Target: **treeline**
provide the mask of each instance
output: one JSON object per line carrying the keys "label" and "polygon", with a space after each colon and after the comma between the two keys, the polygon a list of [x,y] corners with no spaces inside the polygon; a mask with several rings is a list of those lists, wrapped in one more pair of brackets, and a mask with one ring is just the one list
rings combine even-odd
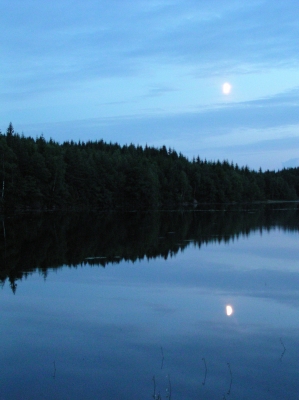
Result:
{"label": "treeline", "polygon": [[11,123],[4,134],[0,133],[0,196],[0,205],[2,209],[103,209],[150,209],[175,207],[196,202],[203,203],[248,202],[270,200],[299,200],[299,168],[291,168],[278,171],[256,171],[224,161],[208,162],[197,157],[191,161],[174,150],[164,147],[158,148],[106,143],[102,140],[74,143],[73,141],[60,144],[51,139],[47,142],[42,135],[36,139],[15,133]]}

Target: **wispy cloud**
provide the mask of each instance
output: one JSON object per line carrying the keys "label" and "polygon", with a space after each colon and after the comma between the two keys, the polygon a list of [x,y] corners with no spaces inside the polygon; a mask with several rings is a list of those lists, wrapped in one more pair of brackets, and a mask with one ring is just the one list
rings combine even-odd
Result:
{"label": "wispy cloud", "polygon": [[275,2],[265,1],[224,3],[220,1],[174,1],[133,2],[130,0],[105,2],[88,0],[83,3],[78,1],[42,2],[28,1],[25,5],[16,0],[6,1],[0,16],[2,31],[2,51],[5,55],[1,69],[6,77],[9,85],[23,86],[28,89],[34,85],[41,90],[50,90],[49,86],[98,77],[117,76],[146,73],[148,63],[172,65],[180,63],[192,67],[195,75],[206,76],[236,72],[246,72],[274,66],[298,65],[298,47],[299,27],[292,2]]}
{"label": "wispy cloud", "polygon": [[[58,141],[60,136],[68,140],[94,140],[102,138],[108,141],[115,141],[122,144],[131,143],[147,144],[157,146],[166,145],[184,153],[187,157],[199,154],[205,155],[210,159],[217,158],[237,161],[239,156],[246,153],[249,161],[245,161],[245,157],[239,158],[244,164],[248,163],[250,165],[253,154],[255,160],[252,166],[257,167],[270,168],[273,164],[278,168],[282,167],[281,161],[269,163],[265,154],[273,158],[272,152],[277,151],[293,153],[299,146],[299,129],[297,134],[296,126],[299,126],[298,106],[299,90],[297,89],[286,93],[254,101],[204,108],[197,112],[186,113],[142,115],[92,119],[64,122],[55,124],[23,126],[27,134],[37,135],[43,131],[46,137],[52,137]],[[263,154],[262,161],[256,161],[257,156]],[[290,158],[283,154],[285,161]]]}

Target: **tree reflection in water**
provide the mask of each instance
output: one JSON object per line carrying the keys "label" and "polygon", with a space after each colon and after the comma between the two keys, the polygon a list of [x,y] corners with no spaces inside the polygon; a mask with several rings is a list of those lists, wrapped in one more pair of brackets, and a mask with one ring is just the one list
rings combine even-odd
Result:
{"label": "tree reflection in water", "polygon": [[255,230],[269,230],[276,225],[284,230],[299,231],[298,222],[299,210],[296,202],[287,204],[231,205],[217,207],[203,206],[196,210],[168,211],[161,211],[142,213],[133,212],[123,213],[47,213],[25,214],[2,218],[2,233],[0,237],[0,255],[1,259],[0,278],[2,286],[7,279],[14,293],[17,288],[17,282],[37,269],[46,279],[48,268],[58,268],[62,266],[75,267],[79,265],[94,265],[104,267],[111,263],[118,263],[124,260],[134,261],[146,258],[150,259],[158,257],[168,258],[173,256],[192,244],[199,248],[204,244],[215,242],[219,243],[232,241]]}

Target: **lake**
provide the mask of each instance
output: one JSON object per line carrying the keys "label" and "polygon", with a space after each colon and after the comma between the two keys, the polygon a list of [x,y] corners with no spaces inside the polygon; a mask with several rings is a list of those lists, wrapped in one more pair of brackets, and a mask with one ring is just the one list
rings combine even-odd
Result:
{"label": "lake", "polygon": [[299,398],[299,211],[297,203],[282,204],[208,207],[187,211],[118,214],[68,213],[19,215],[2,218],[0,284],[0,328],[1,350],[0,400],[64,399],[148,399],[197,400],[202,399],[221,400],[262,399],[293,400]]}

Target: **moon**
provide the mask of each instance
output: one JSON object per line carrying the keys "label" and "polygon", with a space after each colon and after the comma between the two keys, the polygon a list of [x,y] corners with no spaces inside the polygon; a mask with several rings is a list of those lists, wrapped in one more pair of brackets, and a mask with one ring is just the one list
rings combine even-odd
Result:
{"label": "moon", "polygon": [[227,95],[230,94],[232,87],[230,83],[226,82],[222,85],[222,90],[223,94]]}
{"label": "moon", "polygon": [[233,309],[231,305],[227,305],[226,308],[226,314],[227,316],[231,316],[233,313]]}

